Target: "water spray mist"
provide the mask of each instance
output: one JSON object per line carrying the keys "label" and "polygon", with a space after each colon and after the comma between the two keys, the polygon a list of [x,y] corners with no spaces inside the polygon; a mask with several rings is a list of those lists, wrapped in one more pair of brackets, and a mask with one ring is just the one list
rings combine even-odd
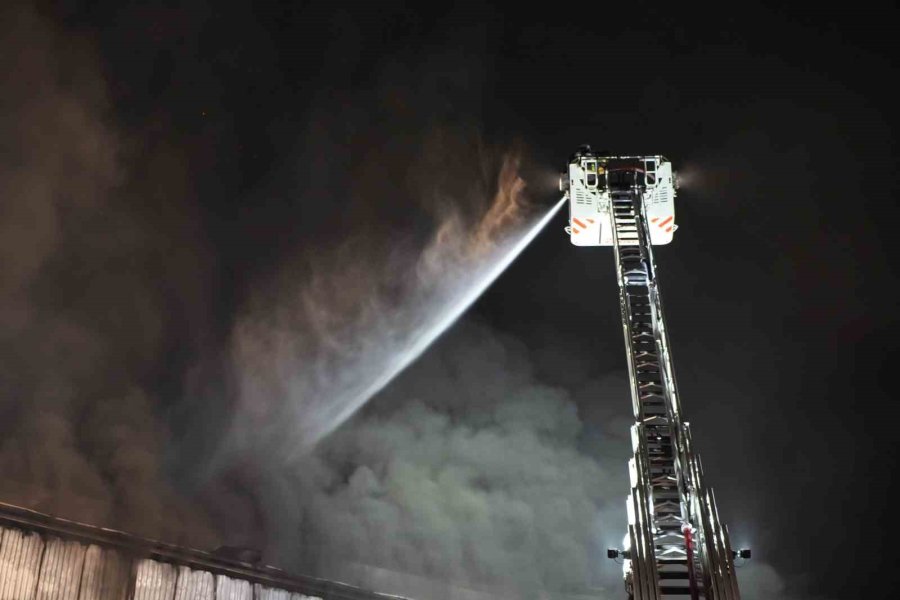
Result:
{"label": "water spray mist", "polygon": [[512,240],[509,245],[499,249],[466,280],[458,282],[458,286],[441,302],[428,311],[429,317],[421,326],[409,334],[405,344],[393,355],[385,357],[382,372],[374,379],[365,383],[359,393],[334,404],[332,410],[319,415],[307,440],[314,444],[338,427],[349,418],[370,399],[387,385],[405,368],[416,359],[474,303],[484,292],[513,262],[555,215],[565,202],[564,197],[517,240]]}
{"label": "water spray mist", "polygon": [[241,411],[234,431],[247,445],[258,446],[260,435],[269,443],[278,444],[277,452],[303,453],[340,426],[420,355],[471,306],[493,281],[507,268],[561,208],[563,200],[535,218],[523,198],[525,185],[512,158],[499,171],[497,194],[474,223],[451,211],[441,221],[427,245],[383,255],[364,245],[317,260],[313,274],[286,293],[279,294],[277,304],[253,311],[237,325],[234,338],[235,363],[240,367]]}

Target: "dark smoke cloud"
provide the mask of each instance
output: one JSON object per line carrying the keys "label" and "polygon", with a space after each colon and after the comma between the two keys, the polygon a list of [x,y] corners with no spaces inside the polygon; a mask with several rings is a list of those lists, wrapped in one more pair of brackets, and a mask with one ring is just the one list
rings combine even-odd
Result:
{"label": "dark smoke cloud", "polygon": [[[196,540],[211,539],[203,517],[168,486],[161,461],[167,434],[158,416],[158,402],[148,386],[173,331],[165,312],[175,309],[202,320],[198,265],[192,225],[167,204],[187,191],[177,165],[159,157],[171,150],[153,146],[153,141],[132,139],[114,123],[98,59],[85,39],[55,31],[30,6],[6,5],[0,15],[0,157],[0,198],[0,381],[4,382],[0,405],[0,494],[3,500],[94,523],[124,527],[147,535],[181,539],[188,531]],[[160,194],[155,182],[165,180],[165,195]]]}

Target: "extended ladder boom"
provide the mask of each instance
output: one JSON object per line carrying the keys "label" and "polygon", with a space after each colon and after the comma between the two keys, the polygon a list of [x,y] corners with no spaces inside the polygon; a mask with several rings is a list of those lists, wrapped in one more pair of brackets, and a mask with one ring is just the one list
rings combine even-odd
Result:
{"label": "extended ladder boom", "polygon": [[[635,422],[631,428],[634,456],[629,462],[631,490],[627,503],[629,524],[624,551],[610,551],[612,557],[624,556],[626,589],[633,600],[652,600],[682,598],[713,600],[740,600],[727,528],[720,523],[712,491],[705,487],[700,461],[693,451],[689,425],[683,421],[676,387],[651,245],[655,236],[659,243],[669,243],[674,226],[674,182],[670,164],[662,157],[598,157],[588,149],[573,156],[565,188],[572,201],[570,234],[577,245],[612,245],[614,249]],[[574,238],[588,229],[587,222],[602,224],[590,244]],[[652,205],[656,214],[647,221],[647,203]],[[656,228],[669,229],[657,235]]]}

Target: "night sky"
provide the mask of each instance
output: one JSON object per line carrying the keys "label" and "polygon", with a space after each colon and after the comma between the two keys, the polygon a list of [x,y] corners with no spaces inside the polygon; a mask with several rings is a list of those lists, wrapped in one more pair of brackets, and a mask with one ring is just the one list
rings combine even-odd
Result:
{"label": "night sky", "polygon": [[[63,88],[85,76],[67,61],[93,65],[90,77],[104,82],[103,118],[127,147],[130,189],[139,190],[138,220],[168,232],[152,261],[130,267],[165,282],[152,359],[128,345],[127,365],[154,396],[151,412],[167,424],[176,440],[186,435],[180,416],[195,410],[183,398],[207,380],[252,289],[298,251],[310,255],[339,244],[344,230],[377,231],[383,221],[399,228],[409,219],[402,204],[391,200],[393,186],[407,180],[420,135],[435,128],[474,131],[488,144],[524,148],[535,173],[561,170],[572,151],[583,143],[618,153],[665,154],[685,177],[675,208],[679,227],[674,243],[655,251],[682,403],[734,547],[752,546],[755,560],[773,566],[787,587],[784,598],[878,598],[898,580],[891,562],[898,414],[893,376],[898,339],[892,235],[900,220],[894,144],[896,8],[886,5],[842,5],[838,11],[774,3],[687,6],[631,2],[419,8],[388,1],[355,5],[331,2],[43,3],[27,10],[54,39],[49,55],[58,57]],[[569,245],[562,212],[466,315],[464,324],[517,340],[528,351],[537,379],[572,390],[585,431],[584,453],[612,418],[627,423],[630,412],[612,252]],[[73,290],[82,276],[55,259],[35,284],[60,312],[79,303],[51,290]],[[334,177],[379,160],[360,177],[374,199],[347,212]],[[608,381],[609,397],[591,398],[577,383],[593,377]],[[627,495],[625,460],[600,466],[620,479],[611,495]],[[18,386],[9,373],[25,368],[4,344],[2,377]],[[28,71],[8,70],[3,86],[30,85]],[[555,193],[529,180],[533,198],[549,206]],[[25,160],[4,145],[4,174]],[[391,410],[389,392],[374,399],[372,411]],[[172,478],[183,482],[190,469],[176,459]],[[454,345],[453,332],[433,350],[450,353]],[[5,44],[14,38],[11,18],[3,26]],[[4,52],[3,69],[16,64],[15,53]],[[103,327],[128,329],[125,318]]]}

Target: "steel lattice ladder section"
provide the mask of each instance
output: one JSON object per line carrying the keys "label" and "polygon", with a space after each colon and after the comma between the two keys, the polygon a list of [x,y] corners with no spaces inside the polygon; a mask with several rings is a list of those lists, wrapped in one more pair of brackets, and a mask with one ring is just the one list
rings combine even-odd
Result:
{"label": "steel lattice ladder section", "polygon": [[629,558],[631,571],[629,594],[634,600],[688,598],[695,600],[739,600],[727,530],[719,524],[712,492],[703,488],[701,467],[690,447],[690,434],[687,424],[682,424],[680,407],[676,392],[651,248],[643,214],[642,187],[636,187],[631,190],[611,191],[611,206],[615,254],[635,420],[632,430],[634,457],[629,463],[632,491],[629,497]]}

